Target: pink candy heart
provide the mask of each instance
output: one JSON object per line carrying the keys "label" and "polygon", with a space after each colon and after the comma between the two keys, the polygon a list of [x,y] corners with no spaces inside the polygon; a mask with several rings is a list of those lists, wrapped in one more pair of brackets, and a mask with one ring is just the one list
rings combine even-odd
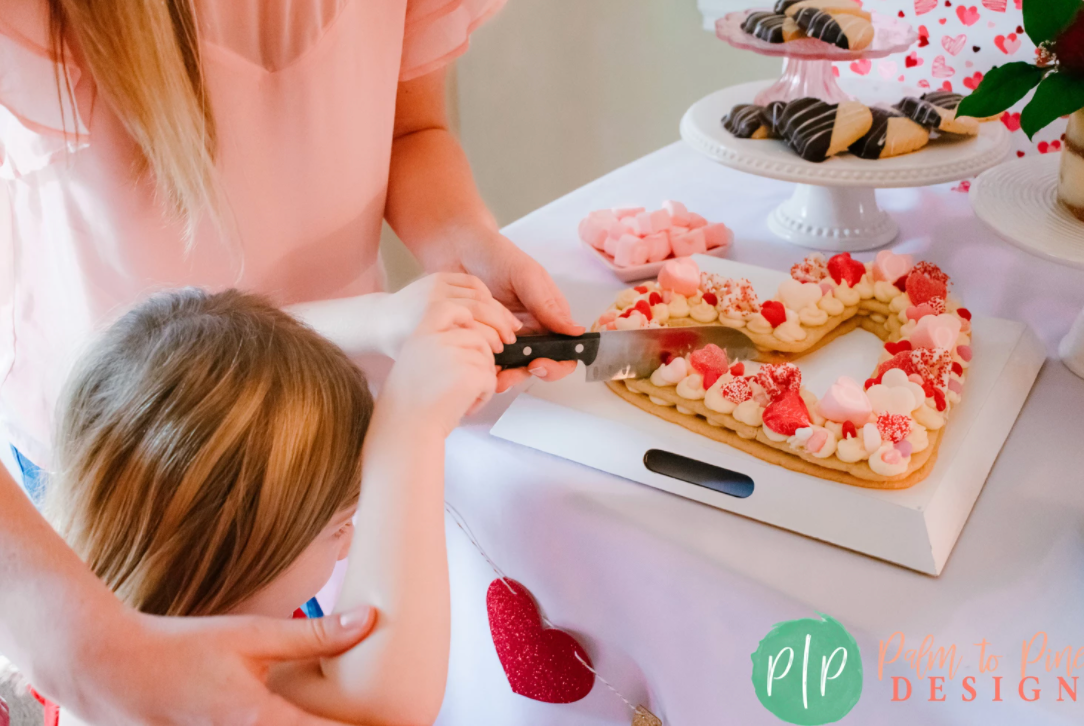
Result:
{"label": "pink candy heart", "polygon": [[818,409],[821,415],[828,420],[840,423],[851,421],[856,427],[860,427],[868,422],[872,412],[871,402],[860,384],[852,378],[842,375],[835,383],[831,385],[825,395],[818,403]]}
{"label": "pink candy heart", "polygon": [[887,250],[883,250],[876,255],[872,268],[874,281],[881,281],[894,282],[911,270],[914,265],[912,255],[897,254]]}
{"label": "pink candy heart", "polygon": [[941,348],[951,352],[961,331],[961,320],[954,315],[946,314],[939,315],[927,315],[918,320],[916,327],[909,337],[914,348]]}
{"label": "pink candy heart", "polygon": [[663,290],[668,290],[686,297],[694,296],[700,287],[700,271],[696,262],[686,257],[679,257],[665,263],[658,276],[658,283]]}

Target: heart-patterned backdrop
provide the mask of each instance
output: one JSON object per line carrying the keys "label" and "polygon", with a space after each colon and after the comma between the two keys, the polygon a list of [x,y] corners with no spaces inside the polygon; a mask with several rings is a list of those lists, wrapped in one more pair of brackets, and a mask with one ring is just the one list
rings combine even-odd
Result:
{"label": "heart-patterned backdrop", "polygon": [[[860,76],[900,82],[925,89],[942,89],[969,94],[992,67],[1015,61],[1034,62],[1035,47],[1023,30],[1021,0],[863,0],[866,10],[900,18],[913,26],[919,32],[919,40],[906,55],[900,54],[877,60],[835,64],[841,76]],[[1061,119],[1039,132],[1032,142],[1020,128],[1020,112],[1030,95],[1001,116],[1001,120],[1013,133],[1013,153],[1017,156],[1060,151],[1066,121]]]}

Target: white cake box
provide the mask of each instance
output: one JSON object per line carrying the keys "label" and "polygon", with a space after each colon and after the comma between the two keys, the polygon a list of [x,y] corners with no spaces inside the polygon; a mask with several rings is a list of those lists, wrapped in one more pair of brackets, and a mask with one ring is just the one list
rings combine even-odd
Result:
{"label": "white cake box", "polygon": [[[933,575],[940,574],[1045,359],[1045,350],[1035,334],[1021,322],[976,318],[972,321],[974,358],[968,372],[962,402],[952,410],[934,468],[925,480],[906,490],[884,491],[845,485],[783,469],[654,416],[627,403],[602,384],[585,382],[582,370],[556,383],[537,383],[518,397],[491,430],[496,436],[722,509]],[[820,397],[840,374],[865,381],[874,369],[882,344],[875,335],[859,329],[800,360],[804,384]],[[667,452],[750,477],[753,483],[751,494],[742,498],[648,470],[644,460],[649,451]],[[761,299],[770,299],[786,273],[698,255],[701,270],[750,279]],[[574,312],[581,320],[594,318],[606,308],[597,291],[566,289]]]}

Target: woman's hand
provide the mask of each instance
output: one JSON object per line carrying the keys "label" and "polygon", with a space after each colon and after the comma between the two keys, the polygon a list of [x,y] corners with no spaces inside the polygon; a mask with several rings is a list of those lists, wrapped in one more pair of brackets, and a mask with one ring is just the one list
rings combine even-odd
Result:
{"label": "woman's hand", "polygon": [[[495,232],[483,239],[462,244],[459,248],[460,266],[483,282],[492,293],[493,297],[514,313],[525,324],[520,333],[539,333],[548,331],[569,335],[581,335],[585,328],[573,321],[567,301],[551,277],[541,265],[502,235]],[[498,391],[504,391],[532,375],[548,381],[558,380],[576,369],[576,362],[557,362],[547,359],[536,359],[525,369],[503,370],[498,375]]]}
{"label": "woman's hand", "polygon": [[479,324],[468,307],[456,301],[444,300],[429,307],[414,333],[403,344],[399,358],[390,373],[381,393],[373,421],[386,417],[398,421],[404,416],[419,419],[418,426],[436,425],[444,438],[458,425],[461,418],[484,406],[495,392],[496,382],[492,328]]}
{"label": "woman's hand", "polygon": [[275,726],[332,726],[338,722],[310,715],[269,691],[265,684],[275,664],[337,655],[357,644],[369,634],[376,619],[372,608],[364,607],[344,614],[309,620],[279,620],[242,616],[191,618],[170,618],[136,615],[137,621],[108,642],[91,642],[92,649],[75,660],[62,661],[57,665],[78,672],[81,702],[63,701],[62,706],[88,722],[106,724],[179,724],[200,723],[226,726],[247,723]]}

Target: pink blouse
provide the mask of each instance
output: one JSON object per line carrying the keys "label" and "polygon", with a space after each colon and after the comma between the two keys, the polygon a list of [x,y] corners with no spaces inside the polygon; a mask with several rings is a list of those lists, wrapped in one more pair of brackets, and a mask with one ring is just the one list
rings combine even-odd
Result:
{"label": "pink blouse", "polygon": [[189,252],[178,224],[167,218],[149,181],[133,181],[134,144],[106,103],[97,98],[91,74],[71,64],[65,69],[75,94],[75,109],[58,90],[48,48],[46,0],[0,0],[0,177],[10,201],[10,215],[0,209],[0,422],[8,439],[34,461],[47,465],[51,423],[60,388],[75,357],[93,332],[155,290],[186,285],[216,288],[235,286],[269,295],[281,304],[372,292],[383,285],[377,250],[388,179],[397,83],[436,70],[467,49],[469,34],[503,4],[504,0],[195,0],[204,70],[219,131],[219,168],[240,248],[221,242],[209,222],[202,225]]}

